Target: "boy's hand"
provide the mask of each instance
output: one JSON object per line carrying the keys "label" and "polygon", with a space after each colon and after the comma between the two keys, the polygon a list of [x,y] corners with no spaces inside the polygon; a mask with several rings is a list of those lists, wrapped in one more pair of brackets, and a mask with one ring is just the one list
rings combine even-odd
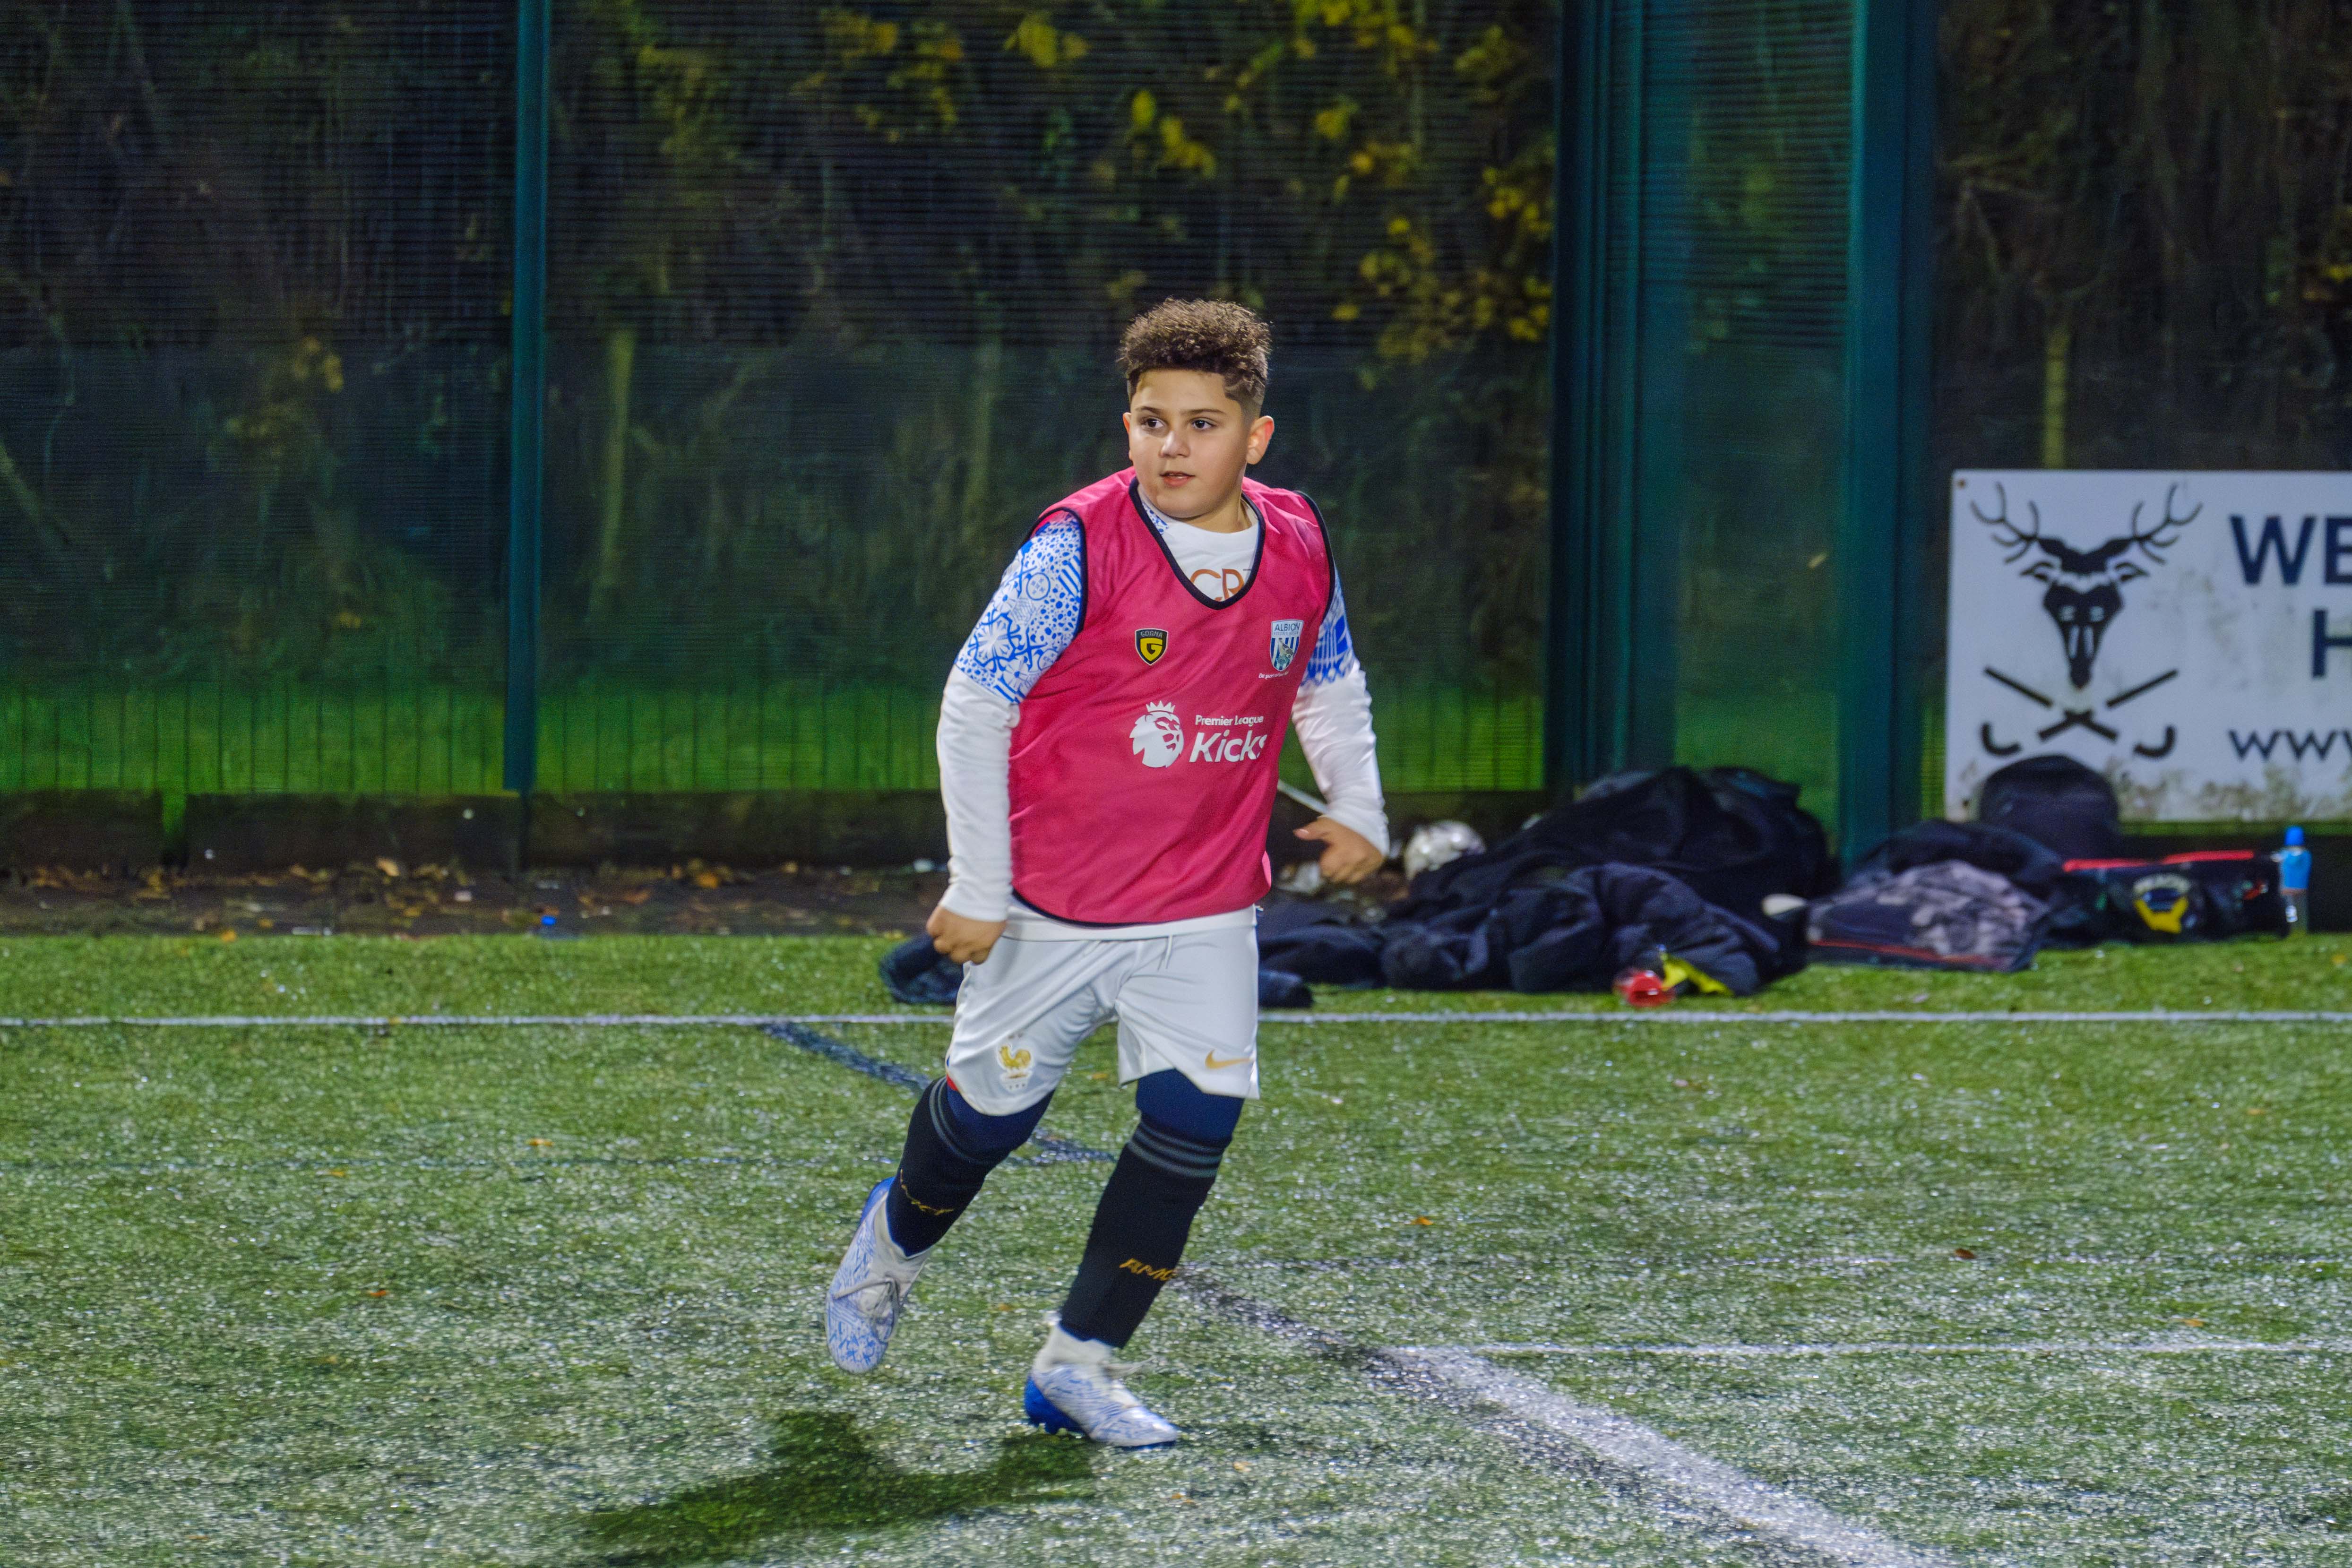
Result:
{"label": "boy's hand", "polygon": [[942,903],[935,908],[926,923],[926,931],[933,939],[934,947],[948,959],[961,963],[978,963],[984,962],[1006,928],[1006,921],[984,921],[960,915]]}
{"label": "boy's hand", "polygon": [[1360,833],[1326,816],[1296,831],[1296,837],[1325,843],[1318,866],[1325,880],[1342,885],[1360,883],[1378,870],[1386,859],[1380,850]]}

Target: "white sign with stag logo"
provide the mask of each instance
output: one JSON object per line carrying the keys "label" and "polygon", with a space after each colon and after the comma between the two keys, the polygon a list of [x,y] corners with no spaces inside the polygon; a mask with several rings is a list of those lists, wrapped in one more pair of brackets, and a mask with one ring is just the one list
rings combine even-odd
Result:
{"label": "white sign with stag logo", "polygon": [[2116,785],[2127,817],[2147,820],[2307,820],[2352,816],[2352,473],[1962,470],[1952,477],[1946,791],[1947,814],[1965,817],[1984,778],[2013,758],[2059,751],[2104,772]]}

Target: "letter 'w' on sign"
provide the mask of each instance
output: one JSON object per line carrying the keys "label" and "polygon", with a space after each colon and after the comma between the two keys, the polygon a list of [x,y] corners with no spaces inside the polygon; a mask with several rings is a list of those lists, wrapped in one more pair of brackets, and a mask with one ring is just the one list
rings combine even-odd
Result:
{"label": "letter 'w' on sign", "polygon": [[1162,628],[1142,628],[1135,632],[1135,646],[1139,656],[1147,666],[1156,664],[1165,652],[1168,641],[1168,633]]}
{"label": "letter 'w' on sign", "polygon": [[2304,517],[2292,551],[2288,546],[2281,516],[2272,515],[2263,519],[2258,537],[2250,543],[2245,517],[2233,514],[2231,519],[2233,542],[2244,582],[2251,586],[2263,581],[2266,563],[2275,557],[2280,580],[2290,587],[2299,583],[2310,548],[2317,519],[2312,516]]}

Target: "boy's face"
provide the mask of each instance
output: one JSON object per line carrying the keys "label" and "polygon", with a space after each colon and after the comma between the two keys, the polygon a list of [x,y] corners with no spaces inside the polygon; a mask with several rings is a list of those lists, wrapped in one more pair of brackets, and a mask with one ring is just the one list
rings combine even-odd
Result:
{"label": "boy's face", "polygon": [[1262,458],[1271,439],[1275,421],[1262,415],[1253,419],[1227,391],[1222,376],[1189,370],[1152,370],[1139,376],[1125,416],[1129,457],[1145,498],[1166,516],[1181,521],[1199,520],[1234,505],[1245,468]]}

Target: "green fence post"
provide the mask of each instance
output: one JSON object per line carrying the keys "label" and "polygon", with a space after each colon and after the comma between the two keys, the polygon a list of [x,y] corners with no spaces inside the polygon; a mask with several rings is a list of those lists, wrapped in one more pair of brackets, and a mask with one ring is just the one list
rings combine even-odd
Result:
{"label": "green fence post", "polygon": [[1611,172],[1612,186],[1626,194],[1608,312],[1619,323],[1611,459],[1620,478],[1612,497],[1614,571],[1621,584],[1615,644],[1623,720],[1613,769],[1665,767],[1677,760],[1685,528],[1692,424],[1690,334],[1696,215],[1689,203],[1693,139],[1704,90],[1694,78],[1698,39],[1685,13],[1727,10],[1717,0],[1681,6],[1628,0],[1622,54],[1609,62],[1627,98]]}
{"label": "green fence post", "polygon": [[[1559,44],[1552,362],[1551,538],[1545,725],[1546,788],[1555,795],[1620,768],[1663,731],[1671,750],[1671,689],[1663,726],[1639,701],[1637,638],[1642,615],[1638,528],[1641,265],[1642,20],[1639,0],[1594,0],[1561,8]],[[1671,655],[1671,618],[1649,627],[1645,650],[1654,661]]]}
{"label": "green fence post", "polygon": [[1841,849],[1850,862],[1918,814],[1921,725],[1917,638],[1930,607],[1915,602],[1924,566],[1931,341],[1937,0],[1855,0],[1845,353],[1845,493],[1838,536],[1841,667],[1838,719]]}
{"label": "green fence post", "polygon": [[1906,41],[1906,171],[1902,206],[1905,241],[1900,331],[1903,359],[1897,402],[1906,412],[1898,452],[1902,487],[1894,581],[1903,591],[1895,595],[1894,711],[1891,734],[1891,826],[1900,829],[1924,815],[1926,728],[1931,697],[1926,682],[1940,662],[1929,635],[1943,623],[1942,606],[1921,593],[1922,585],[1943,580],[1929,562],[1937,515],[1946,494],[1933,469],[1934,365],[1937,282],[1941,0],[1910,0]]}
{"label": "green fence post", "polygon": [[549,0],[519,0],[518,16],[512,302],[511,458],[508,587],[507,695],[504,742],[503,788],[528,799],[537,784],[539,633],[544,462],[547,218]]}
{"label": "green fence post", "polygon": [[1598,625],[1604,598],[1600,588],[1598,429],[1605,393],[1603,321],[1599,303],[1605,258],[1606,182],[1595,177],[1605,142],[1605,3],[1564,6],[1559,23],[1556,113],[1554,299],[1551,342],[1550,544],[1544,721],[1544,788],[1556,798],[1604,771],[1604,658]]}

